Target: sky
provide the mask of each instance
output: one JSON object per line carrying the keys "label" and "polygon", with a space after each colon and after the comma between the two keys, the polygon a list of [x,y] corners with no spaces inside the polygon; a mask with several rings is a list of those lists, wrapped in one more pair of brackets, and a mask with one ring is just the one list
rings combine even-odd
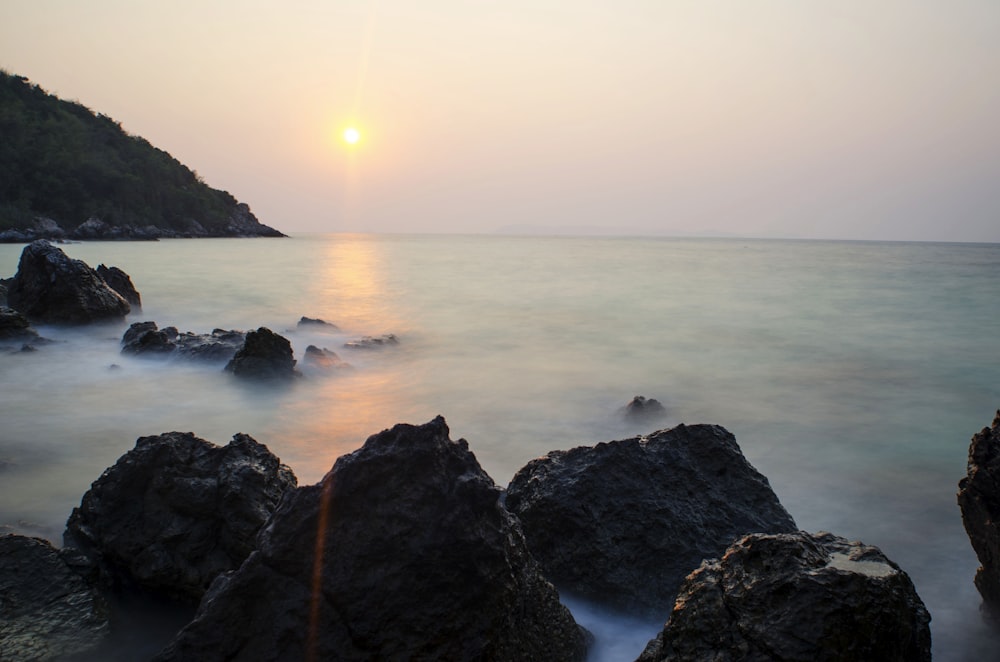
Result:
{"label": "sky", "polygon": [[[0,67],[111,117],[249,205],[261,221],[286,232],[389,232],[611,234],[1000,242],[1000,3],[995,0],[602,0],[307,0],[265,1],[5,0],[0,4]],[[358,128],[362,139],[352,147],[340,137],[349,125]]]}

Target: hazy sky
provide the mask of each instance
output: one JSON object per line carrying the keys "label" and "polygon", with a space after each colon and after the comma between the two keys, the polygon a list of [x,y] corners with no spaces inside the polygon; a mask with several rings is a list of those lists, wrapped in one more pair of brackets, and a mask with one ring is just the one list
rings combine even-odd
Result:
{"label": "hazy sky", "polygon": [[[28,77],[49,91],[107,114],[248,204],[262,221],[285,231],[465,232],[526,231],[978,241],[1000,241],[1000,3],[996,0],[572,0],[322,0],[253,1],[5,0],[0,5],[0,68]],[[351,148],[338,137],[352,123],[362,131],[362,141]]]}

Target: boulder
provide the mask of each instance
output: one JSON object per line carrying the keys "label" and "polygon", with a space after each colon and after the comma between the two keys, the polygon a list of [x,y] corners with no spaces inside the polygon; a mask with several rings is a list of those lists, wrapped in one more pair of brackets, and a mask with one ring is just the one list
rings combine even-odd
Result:
{"label": "boulder", "polygon": [[42,539],[10,534],[0,536],[0,660],[42,661],[60,659],[92,650],[104,640],[109,631],[107,604],[63,560],[50,543]]}
{"label": "boulder", "polygon": [[649,644],[637,662],[689,661],[694,662],[794,662],[930,662],[931,654],[930,616],[907,575],[878,549],[826,533],[797,533],[773,535],[751,534],[734,543],[719,560],[707,560],[685,580],[665,627]]}
{"label": "boulder", "polygon": [[983,598],[988,613],[994,617],[1000,617],[1000,410],[998,410],[991,426],[983,429],[972,437],[968,453],[967,474],[959,483],[958,502],[967,534],[981,564],[975,576],[975,584]]}
{"label": "boulder", "polygon": [[134,449],[125,454],[94,483],[69,518],[64,536],[64,546],[78,550],[80,570],[101,586],[112,591],[138,589],[179,601],[197,602],[213,579],[220,573],[237,568],[255,547],[255,537],[286,491],[296,486],[295,474],[264,446],[245,434],[236,434],[228,445],[221,448],[190,433],[173,432],[138,439]]}
{"label": "boulder", "polygon": [[259,547],[237,572],[218,578],[204,598],[195,618],[156,660],[224,659],[229,660],[531,660],[582,660],[585,655],[585,636],[527,551],[518,522],[499,501],[501,491],[479,465],[465,440],[451,441],[445,421],[440,417],[422,426],[399,425],[369,438],[361,449],[340,458],[319,484],[290,492],[258,539]]}
{"label": "boulder", "polygon": [[23,314],[11,308],[0,306],[0,343],[34,341],[39,341],[39,334],[33,329],[32,329],[28,320]]}
{"label": "boulder", "polygon": [[114,266],[110,267],[100,264],[96,270],[99,276],[114,290],[118,293],[132,306],[136,308],[141,308],[141,298],[139,293],[135,288],[129,275],[122,270]]}
{"label": "boulder", "polygon": [[755,470],[743,456],[733,435],[718,425],[682,425],[648,435],[552,453],[530,462],[515,475],[507,490],[506,506],[521,519],[531,552],[538,559],[546,576],[560,588],[617,608],[647,616],[662,617],[669,611],[681,581],[706,558],[719,556],[737,537],[754,532],[776,533],[796,531],[795,523],[776,498],[766,478]]}
{"label": "boulder", "polygon": [[12,280],[8,292],[8,305],[24,314],[30,319],[45,323],[64,324],[85,324],[93,322],[122,320],[130,310],[128,302],[108,285],[97,273],[82,261],[69,258],[63,251],[44,240],[37,240],[26,246],[22,252],[17,273]]}
{"label": "boulder", "polygon": [[391,345],[397,345],[399,341],[397,337],[393,334],[387,334],[380,336],[367,336],[346,342],[343,346],[349,349],[359,349],[363,350],[376,349]]}
{"label": "boulder", "polygon": [[642,423],[657,421],[665,418],[667,413],[665,408],[658,400],[637,395],[626,405],[622,408],[621,412],[625,419],[631,422]]}
{"label": "boulder", "polygon": [[225,367],[226,371],[231,372],[238,377],[262,380],[287,379],[300,375],[295,369],[295,361],[290,343],[287,339],[265,327],[261,327],[254,331],[248,332],[242,346]]}
{"label": "boulder", "polygon": [[222,362],[231,361],[239,348],[243,346],[246,334],[241,331],[216,329],[209,334],[197,334],[190,332],[179,333],[176,327],[170,326],[160,330],[154,321],[145,321],[132,324],[124,334],[121,342],[123,354],[149,357],[169,355],[178,358]]}

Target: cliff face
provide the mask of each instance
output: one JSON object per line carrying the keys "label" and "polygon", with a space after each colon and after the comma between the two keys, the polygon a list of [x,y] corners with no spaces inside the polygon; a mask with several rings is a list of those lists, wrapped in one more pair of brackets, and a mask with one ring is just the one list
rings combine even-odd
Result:
{"label": "cliff face", "polygon": [[38,239],[155,239],[166,237],[285,236],[278,231],[259,222],[246,204],[240,203],[228,192],[210,188],[197,174],[166,153],[141,138],[127,134],[112,118],[95,113],[79,103],[63,101],[23,77],[0,72],[0,173],[0,242],[28,242]]}

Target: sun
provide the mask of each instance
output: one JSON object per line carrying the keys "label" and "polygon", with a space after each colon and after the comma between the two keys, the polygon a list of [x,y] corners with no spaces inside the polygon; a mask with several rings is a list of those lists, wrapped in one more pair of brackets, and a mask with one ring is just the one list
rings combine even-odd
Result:
{"label": "sun", "polygon": [[359,130],[353,127],[348,127],[350,128],[345,129],[342,135],[345,142],[352,145],[358,143],[361,138],[361,134]]}

